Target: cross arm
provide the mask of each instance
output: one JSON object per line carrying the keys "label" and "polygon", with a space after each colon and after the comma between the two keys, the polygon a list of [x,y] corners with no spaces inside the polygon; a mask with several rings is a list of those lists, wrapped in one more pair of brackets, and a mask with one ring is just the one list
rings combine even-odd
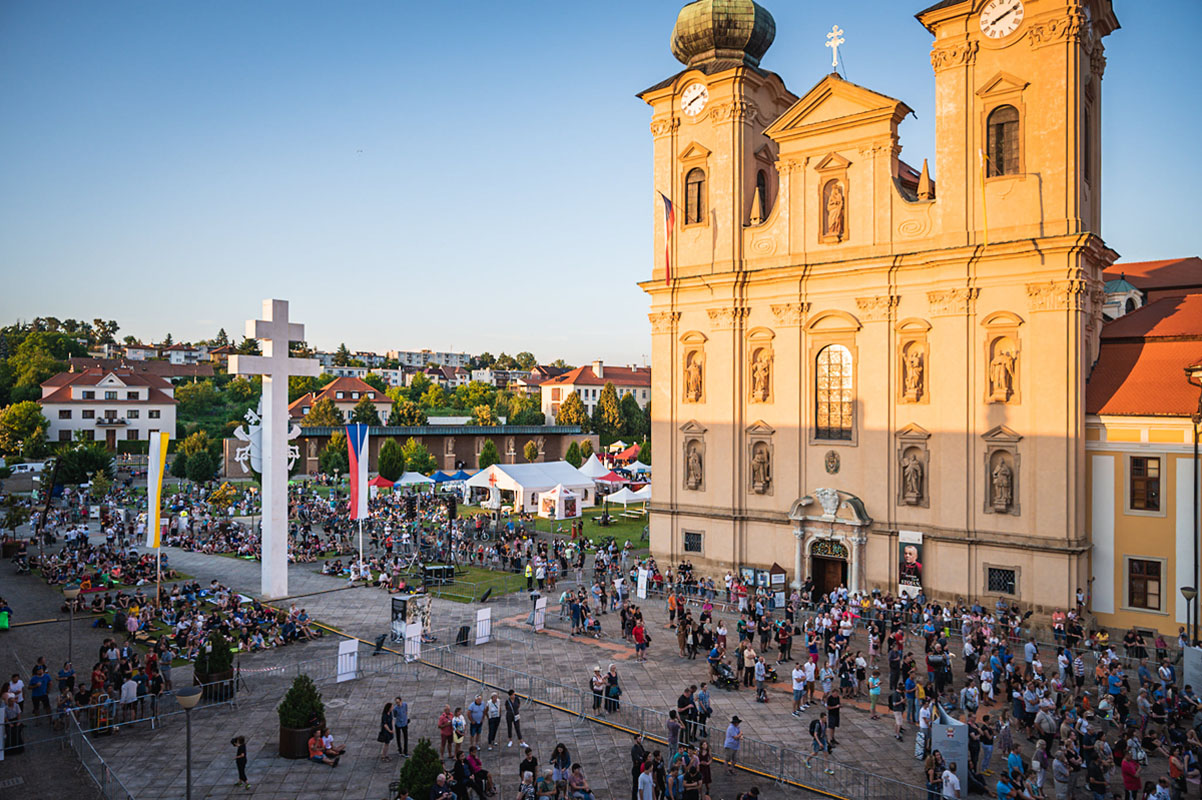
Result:
{"label": "cross arm", "polygon": [[250,375],[265,375],[273,377],[284,377],[278,374],[278,366],[289,375],[315,377],[321,374],[321,365],[316,359],[285,358],[285,364],[279,365],[277,357],[270,357],[247,355],[230,355],[228,369],[231,374]]}

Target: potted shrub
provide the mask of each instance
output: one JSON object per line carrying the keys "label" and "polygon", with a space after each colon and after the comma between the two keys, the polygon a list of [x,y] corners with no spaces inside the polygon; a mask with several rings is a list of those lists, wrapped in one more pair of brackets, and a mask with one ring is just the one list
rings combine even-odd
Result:
{"label": "potted shrub", "polygon": [[308,757],[308,743],[313,727],[324,724],[324,706],[320,694],[309,675],[300,674],[295,679],[277,709],[280,723],[279,754],[282,758],[303,759]]}
{"label": "potted shrub", "polygon": [[398,781],[390,785],[391,797],[398,797],[401,790],[407,790],[411,798],[423,798],[428,797],[438,775],[444,771],[443,763],[427,738],[420,738],[411,755],[401,767]]}
{"label": "potted shrub", "polygon": [[199,654],[194,665],[194,684],[203,686],[204,698],[211,700],[227,700],[233,693],[233,654],[230,647],[230,641],[225,635],[222,629],[218,627],[213,630],[204,649]]}

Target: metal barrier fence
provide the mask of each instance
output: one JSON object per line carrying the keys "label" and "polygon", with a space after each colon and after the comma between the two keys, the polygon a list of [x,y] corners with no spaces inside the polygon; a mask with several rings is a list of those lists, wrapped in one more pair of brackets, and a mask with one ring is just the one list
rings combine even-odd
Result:
{"label": "metal barrier fence", "polygon": [[[463,677],[486,687],[502,690],[514,689],[527,699],[586,720],[632,733],[639,733],[665,744],[663,734],[668,717],[666,712],[637,705],[623,700],[617,713],[602,719],[594,711],[595,697],[592,692],[477,659],[461,652],[446,649],[423,656],[422,663]],[[738,766],[779,782],[845,798],[878,798],[892,800],[927,800],[926,788],[879,775],[838,760],[837,756],[814,756],[809,753],[750,738],[744,734],[737,759]],[[709,728],[711,738],[720,742],[724,727]],[[716,760],[721,762],[719,748],[715,745]]]}
{"label": "metal barrier fence", "polygon": [[96,785],[104,800],[134,800],[133,795],[128,791],[119,778],[95,749],[74,717],[67,715],[67,740],[71,749],[77,756],[81,765]]}

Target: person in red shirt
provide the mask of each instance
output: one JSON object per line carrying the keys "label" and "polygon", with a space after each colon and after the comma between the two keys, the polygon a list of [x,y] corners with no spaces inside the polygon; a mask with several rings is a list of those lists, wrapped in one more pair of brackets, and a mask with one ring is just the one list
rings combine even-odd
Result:
{"label": "person in red shirt", "polygon": [[635,641],[636,657],[636,661],[643,664],[646,660],[647,639],[646,632],[641,615],[636,621],[632,631],[632,635]]}
{"label": "person in red shirt", "polygon": [[338,756],[332,759],[326,756],[324,748],[324,744],[318,729],[315,729],[308,742],[309,761],[327,764],[335,768],[339,762]]}
{"label": "person in red shirt", "polygon": [[450,706],[447,704],[438,719],[437,724],[440,734],[440,757],[448,757],[454,754],[453,741],[453,717]]}
{"label": "person in red shirt", "polygon": [[1126,800],[1138,800],[1142,788],[1141,775],[1141,767],[1129,752],[1124,755],[1121,765],[1121,771]]}

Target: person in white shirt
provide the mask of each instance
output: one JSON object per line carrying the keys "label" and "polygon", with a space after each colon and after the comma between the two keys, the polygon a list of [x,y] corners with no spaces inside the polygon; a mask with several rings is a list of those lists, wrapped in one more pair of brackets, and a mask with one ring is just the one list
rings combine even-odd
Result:
{"label": "person in white shirt", "polygon": [[792,671],[793,709],[792,715],[799,718],[805,693],[806,683],[806,673],[804,668],[800,663],[795,665]]}
{"label": "person in white shirt", "polygon": [[956,774],[957,764],[951,762],[942,774],[942,797],[948,800],[958,800],[961,796],[961,785],[959,779]]}
{"label": "person in white shirt", "polygon": [[124,715],[125,721],[133,721],[137,717],[136,709],[138,689],[138,685],[131,675],[122,685],[120,692],[120,700]]}

